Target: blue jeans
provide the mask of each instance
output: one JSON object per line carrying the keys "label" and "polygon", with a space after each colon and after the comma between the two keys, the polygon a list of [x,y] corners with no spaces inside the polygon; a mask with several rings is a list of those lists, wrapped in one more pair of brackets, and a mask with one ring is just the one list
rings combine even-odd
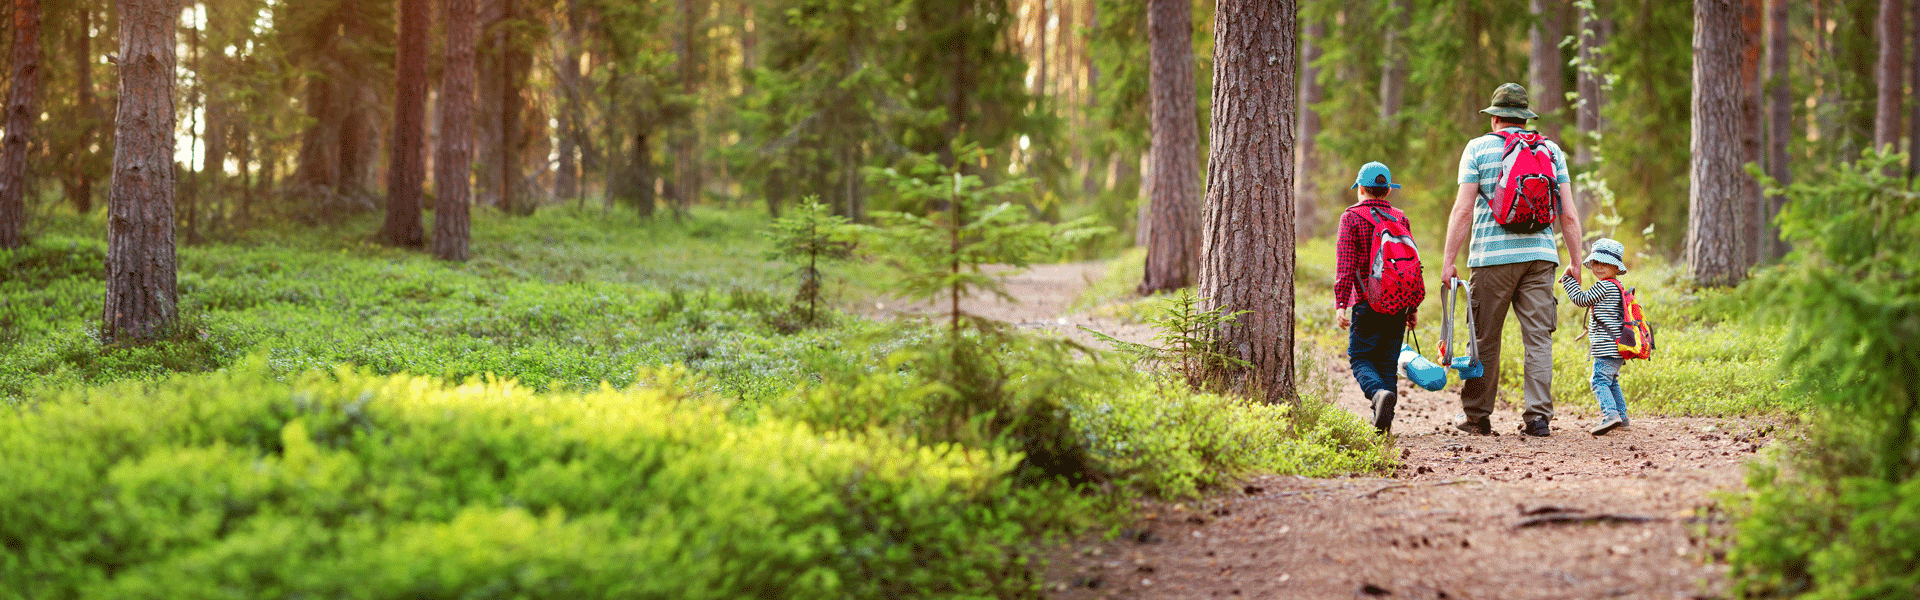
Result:
{"label": "blue jeans", "polygon": [[1615,358],[1595,357],[1593,365],[1592,388],[1604,416],[1609,417],[1626,418],[1626,411],[1623,393],[1618,383],[1620,367],[1624,364],[1623,359]]}
{"label": "blue jeans", "polygon": [[1372,311],[1364,302],[1353,307],[1348,352],[1352,371],[1366,398],[1371,399],[1378,390],[1397,391],[1398,375],[1397,365],[1406,326],[1406,316],[1396,314],[1383,314]]}

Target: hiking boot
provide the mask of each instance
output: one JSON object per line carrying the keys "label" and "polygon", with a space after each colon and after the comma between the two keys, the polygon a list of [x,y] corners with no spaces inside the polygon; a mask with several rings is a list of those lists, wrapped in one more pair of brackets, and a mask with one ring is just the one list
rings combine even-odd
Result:
{"label": "hiking boot", "polygon": [[1630,426],[1630,419],[1627,415],[1623,414],[1620,417],[1621,423],[1620,427],[1625,428]]}
{"label": "hiking boot", "polygon": [[1382,434],[1390,432],[1397,402],[1397,396],[1394,392],[1384,389],[1375,392],[1372,398],[1373,426]]}
{"label": "hiking boot", "polygon": [[1523,434],[1536,437],[1547,437],[1551,435],[1549,423],[1548,419],[1542,418],[1530,418],[1525,420],[1520,429]]}
{"label": "hiking boot", "polygon": [[1600,423],[1590,430],[1590,433],[1595,436],[1600,436],[1624,425],[1624,421],[1620,417],[1609,415],[1602,419]]}
{"label": "hiking boot", "polygon": [[1455,425],[1456,429],[1472,435],[1485,436],[1490,436],[1495,435],[1491,427],[1490,418],[1486,417],[1476,419],[1465,419]]}

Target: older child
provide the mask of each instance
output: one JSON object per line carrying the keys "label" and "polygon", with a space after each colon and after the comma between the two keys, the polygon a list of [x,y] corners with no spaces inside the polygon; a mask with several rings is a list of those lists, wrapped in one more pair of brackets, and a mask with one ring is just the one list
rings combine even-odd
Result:
{"label": "older child", "polygon": [[1590,431],[1592,435],[1599,436],[1629,424],[1623,395],[1618,381],[1620,368],[1623,364],[1615,340],[1623,325],[1623,289],[1616,277],[1627,272],[1623,259],[1624,246],[1619,242],[1608,237],[1596,241],[1584,264],[1594,275],[1596,282],[1592,288],[1581,290],[1570,272],[1559,279],[1569,298],[1577,306],[1592,307],[1586,325],[1591,355],[1594,359],[1592,371],[1592,388],[1603,414],[1601,421]]}
{"label": "older child", "polygon": [[[1375,277],[1374,289],[1377,293],[1382,287],[1372,261],[1384,227],[1403,233],[1407,222],[1405,215],[1386,200],[1391,191],[1402,186],[1392,183],[1390,170],[1381,162],[1369,162],[1361,168],[1351,189],[1358,188],[1358,202],[1342,214],[1338,235],[1335,291],[1336,311],[1351,308],[1351,315],[1342,311],[1338,318],[1340,327],[1351,329],[1348,352],[1354,377],[1371,404],[1373,426],[1381,433],[1389,433],[1397,400],[1397,361],[1403,341],[1404,332],[1415,324],[1419,296],[1424,294],[1419,279],[1417,257],[1411,264],[1411,285],[1405,272],[1393,274],[1401,286],[1390,299],[1368,302],[1367,277]],[[1410,307],[1385,310],[1373,305],[1387,302],[1404,304],[1411,303]],[[1411,235],[1391,238],[1405,240],[1407,250],[1411,250]]]}

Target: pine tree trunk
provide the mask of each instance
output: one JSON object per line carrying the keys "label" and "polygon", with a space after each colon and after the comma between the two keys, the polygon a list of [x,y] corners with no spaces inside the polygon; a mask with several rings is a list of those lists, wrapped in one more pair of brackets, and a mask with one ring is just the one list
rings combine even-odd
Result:
{"label": "pine tree trunk", "polygon": [[565,0],[566,44],[560,61],[558,81],[562,104],[559,116],[560,129],[557,133],[558,170],[555,179],[555,196],[565,202],[580,198],[578,163],[577,159],[579,134],[581,130],[580,87],[582,13],[578,0]]}
{"label": "pine tree trunk", "polygon": [[[1767,86],[1766,99],[1768,119],[1767,128],[1768,134],[1766,156],[1767,174],[1784,186],[1793,180],[1789,152],[1789,144],[1792,138],[1792,104],[1789,57],[1793,42],[1789,29],[1789,0],[1768,0],[1767,67]],[[1769,195],[1763,218],[1764,235],[1760,239],[1764,248],[1761,261],[1771,261],[1783,257],[1788,249],[1774,220],[1784,204],[1786,198],[1781,195]]]}
{"label": "pine tree trunk", "polygon": [[82,124],[74,151],[70,158],[72,183],[67,191],[77,213],[85,215],[92,210],[93,175],[91,171],[94,153],[92,146],[100,122],[92,74],[91,25],[93,11],[91,7],[82,7],[78,10],[80,21],[73,34],[73,55],[77,80],[76,109],[75,113]]}
{"label": "pine tree trunk", "polygon": [[412,248],[422,247],[425,241],[421,221],[421,213],[425,170],[425,131],[428,37],[431,26],[431,0],[399,0],[399,28],[396,67],[395,113],[392,134],[385,220],[380,233],[381,242],[389,245]]}
{"label": "pine tree trunk", "polygon": [[[1911,20],[1908,30],[1908,37],[1912,44],[1908,62],[1909,72],[1909,86],[1920,94],[1920,0],[1910,0],[1911,5],[1907,9],[1907,15]],[[1907,175],[1909,179],[1920,179],[1920,154],[1920,100],[1909,99],[1910,105],[1908,143],[1908,166]]]}
{"label": "pine tree trunk", "polygon": [[6,111],[4,140],[0,149],[0,249],[10,249],[24,246],[26,242],[23,231],[26,218],[25,193],[27,182],[27,162],[28,144],[35,112],[35,98],[39,77],[41,12],[39,0],[14,0],[11,84]]}
{"label": "pine tree trunk", "polygon": [[1179,289],[1191,285],[1197,266],[1198,223],[1196,205],[1198,193],[1197,152],[1197,103],[1194,92],[1191,12],[1192,4],[1186,0],[1149,0],[1150,83],[1152,125],[1150,226],[1144,278],[1137,291],[1142,295]]}
{"label": "pine tree trunk", "polygon": [[[1382,72],[1380,88],[1380,116],[1383,122],[1390,123],[1403,107],[1404,90],[1407,78],[1406,51],[1401,39],[1408,28],[1412,8],[1406,0],[1390,0],[1388,9],[1393,13],[1381,23]],[[1324,35],[1324,25],[1317,22],[1310,26],[1309,36],[1315,39],[1302,42],[1309,61],[1318,59],[1321,50],[1307,44],[1319,44]],[[1313,88],[1313,101],[1318,102],[1320,95],[1319,86],[1310,76],[1300,81],[1303,88]],[[1317,76],[1317,68],[1305,74],[1311,76]],[[1310,177],[1311,171],[1301,171],[1302,177]],[[1317,116],[1314,129],[1318,129]]]}
{"label": "pine tree trunk", "polygon": [[1529,94],[1532,110],[1543,117],[1537,124],[1539,129],[1553,139],[1558,140],[1564,120],[1561,114],[1565,96],[1564,83],[1564,67],[1566,63],[1559,44],[1563,37],[1565,3],[1561,0],[1530,0],[1530,11],[1536,21],[1529,30],[1531,50],[1529,69]]}
{"label": "pine tree trunk", "polygon": [[475,140],[473,206],[501,208],[504,196],[500,186],[506,141],[502,117],[507,86],[506,43],[504,22],[507,0],[478,0],[476,19],[479,26],[476,36],[476,100],[474,118]]}
{"label": "pine tree trunk", "polygon": [[174,165],[175,120],[174,89],[176,62],[175,35],[178,24],[178,6],[174,0],[119,0],[119,88],[108,226],[108,249],[102,337],[107,343],[143,341],[163,334],[177,317],[174,193],[176,177]]}
{"label": "pine tree trunk", "polygon": [[475,0],[443,0],[446,36],[445,59],[437,110],[439,137],[434,163],[434,182],[437,195],[432,242],[433,255],[443,261],[466,261],[470,253],[471,172],[474,153],[477,64],[476,41],[478,37]]}
{"label": "pine tree trunk", "polygon": [[1250,363],[1250,368],[1227,367],[1221,374],[1228,387],[1270,402],[1295,401],[1294,368],[1294,203],[1291,198],[1297,88],[1297,7],[1294,0],[1221,0],[1216,7],[1210,154],[1198,285],[1204,308],[1230,314],[1248,310],[1218,332],[1216,351]]}
{"label": "pine tree trunk", "polygon": [[[1323,226],[1319,218],[1320,199],[1315,186],[1315,176],[1320,170],[1316,139],[1321,129],[1320,115],[1312,106],[1322,101],[1323,91],[1317,80],[1318,70],[1312,63],[1320,57],[1320,45],[1325,37],[1325,24],[1317,19],[1307,25],[1300,42],[1302,53],[1299,82],[1299,128],[1295,158],[1295,177],[1292,190],[1295,197],[1297,217],[1295,231],[1296,238],[1311,238]],[[1393,75],[1383,73],[1382,110],[1386,112],[1388,87],[1395,83]],[[1391,48],[1393,44],[1394,30],[1389,26],[1385,46]],[[1398,102],[1397,92],[1392,101]]]}
{"label": "pine tree trunk", "polygon": [[1904,7],[1906,0],[1881,0],[1877,31],[1879,42],[1879,58],[1876,73],[1877,98],[1873,148],[1890,153],[1899,152],[1904,112],[1904,85],[1905,81],[1904,56],[1907,49]]}
{"label": "pine tree trunk", "polygon": [[1693,280],[1701,286],[1732,286],[1744,280],[1751,261],[1749,220],[1757,218],[1759,202],[1757,183],[1745,173],[1743,165],[1757,159],[1757,91],[1760,0],[1700,0],[1695,3],[1692,122],[1689,224],[1686,249]]}
{"label": "pine tree trunk", "polygon": [[[1576,76],[1577,86],[1576,126],[1580,135],[1578,140],[1574,142],[1574,160],[1576,165],[1584,166],[1593,164],[1596,155],[1595,148],[1596,142],[1592,136],[1603,129],[1605,125],[1601,116],[1605,101],[1602,85],[1604,74],[1599,68],[1600,50],[1606,43],[1604,21],[1594,9],[1582,7],[1580,11],[1580,30],[1577,37],[1578,55],[1582,66]],[[1586,198],[1589,194],[1579,193],[1575,198]],[[1590,210],[1579,214],[1591,214]]]}
{"label": "pine tree trunk", "polygon": [[[503,62],[500,123],[502,145],[496,174],[500,205],[507,214],[524,216],[532,213],[534,209],[529,195],[523,184],[523,157],[530,142],[527,129],[523,122],[525,80],[531,67],[531,56],[521,37],[504,30],[500,35]],[[515,0],[503,0],[504,19],[511,21],[523,19],[522,9]]]}

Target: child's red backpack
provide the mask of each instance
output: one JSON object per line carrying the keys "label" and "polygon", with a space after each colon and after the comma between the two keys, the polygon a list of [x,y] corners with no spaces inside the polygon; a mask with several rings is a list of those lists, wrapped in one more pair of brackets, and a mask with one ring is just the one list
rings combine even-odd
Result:
{"label": "child's red backpack", "polygon": [[1614,340],[1621,359],[1650,359],[1655,346],[1653,327],[1645,318],[1642,308],[1637,302],[1634,288],[1623,288],[1617,279],[1607,279],[1620,291],[1622,298],[1622,328]]}
{"label": "child's red backpack", "polygon": [[1510,132],[1503,130],[1488,134],[1504,140],[1502,177],[1496,182],[1492,198],[1487,199],[1495,222],[1510,231],[1518,233],[1536,233],[1554,224],[1557,219],[1560,199],[1558,187],[1555,181],[1554,158],[1545,136],[1535,131]]}
{"label": "child's red backpack", "polygon": [[1363,293],[1370,308],[1375,312],[1385,314],[1399,314],[1418,306],[1424,298],[1424,282],[1417,247],[1410,231],[1410,223],[1401,210],[1376,206],[1356,205],[1348,210],[1367,219],[1374,227],[1374,239],[1368,241],[1372,247],[1369,264],[1359,274]]}

